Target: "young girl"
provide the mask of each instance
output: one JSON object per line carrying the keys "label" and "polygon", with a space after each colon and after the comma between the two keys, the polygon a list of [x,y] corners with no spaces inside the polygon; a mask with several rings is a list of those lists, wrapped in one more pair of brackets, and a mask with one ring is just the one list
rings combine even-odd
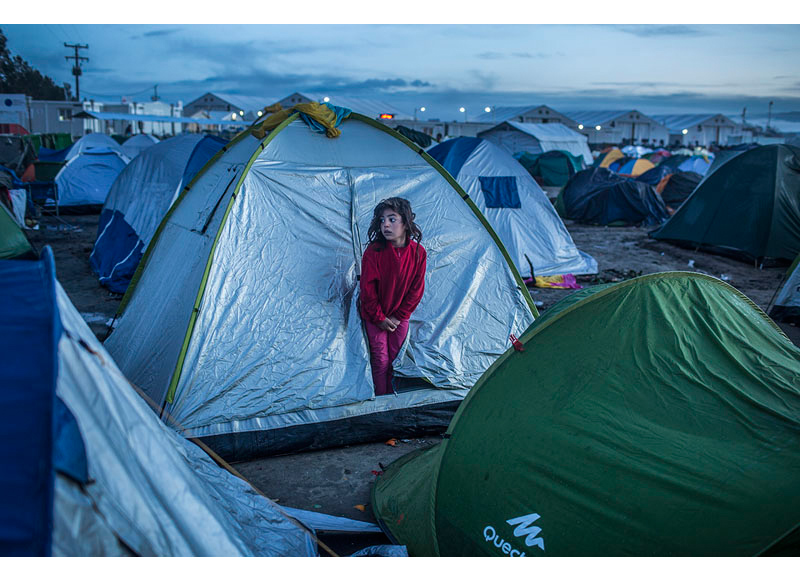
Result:
{"label": "young girl", "polygon": [[422,237],[421,229],[414,223],[415,216],[407,199],[394,197],[383,200],[376,206],[368,232],[368,246],[363,254],[360,286],[361,316],[364,321],[369,342],[373,381],[376,396],[392,393],[392,363],[397,356],[408,332],[408,320],[423,296],[426,265],[426,250],[418,243]]}

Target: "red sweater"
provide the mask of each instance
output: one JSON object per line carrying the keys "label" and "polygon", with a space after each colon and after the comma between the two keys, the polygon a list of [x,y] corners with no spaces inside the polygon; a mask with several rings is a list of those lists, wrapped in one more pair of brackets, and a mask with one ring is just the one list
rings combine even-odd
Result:
{"label": "red sweater", "polygon": [[385,248],[381,242],[370,244],[365,251],[362,259],[360,285],[361,316],[374,324],[378,324],[390,315],[400,320],[408,320],[423,296],[427,256],[424,248],[412,239],[405,247],[397,248],[388,243]]}

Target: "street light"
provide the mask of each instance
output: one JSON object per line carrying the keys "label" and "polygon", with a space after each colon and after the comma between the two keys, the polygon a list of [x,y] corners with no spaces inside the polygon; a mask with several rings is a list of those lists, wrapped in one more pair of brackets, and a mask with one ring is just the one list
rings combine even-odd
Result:
{"label": "street light", "polygon": [[583,130],[584,129],[584,125],[583,124],[579,124],[578,127],[579,130]]}
{"label": "street light", "polygon": [[683,136],[684,135],[688,134],[688,129],[683,129],[682,132]]}
{"label": "street light", "polygon": [[600,131],[602,129],[601,125],[597,125],[596,127],[595,125],[595,129],[598,131]]}
{"label": "street light", "polygon": [[463,113],[464,113],[464,120],[465,124],[467,121],[466,107],[460,107],[459,111]]}
{"label": "street light", "polygon": [[417,112],[425,112],[427,107],[423,106],[418,108],[415,107],[414,112],[414,119],[416,122],[417,118]]}
{"label": "street light", "polygon": [[328,103],[330,100],[330,98],[326,96],[326,97],[323,98],[323,102]]}

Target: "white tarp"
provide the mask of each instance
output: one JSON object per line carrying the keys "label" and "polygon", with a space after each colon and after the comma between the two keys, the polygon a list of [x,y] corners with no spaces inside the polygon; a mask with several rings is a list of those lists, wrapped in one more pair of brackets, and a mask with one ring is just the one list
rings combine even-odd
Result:
{"label": "white tarp", "polygon": [[[200,436],[298,425],[462,398],[484,371],[509,347],[509,333],[521,334],[534,318],[507,261],[477,216],[445,178],[417,153],[390,134],[361,121],[346,120],[340,138],[328,139],[297,120],[278,133],[253,162],[221,230],[177,385],[175,403],[166,407],[190,436]],[[170,216],[126,308],[107,344],[123,370],[159,403],[163,402],[180,353],[209,253],[237,181],[260,143],[250,135],[233,144],[198,180]],[[411,200],[428,254],[425,297],[411,319],[407,348],[396,363],[398,374],[428,379],[431,388],[375,399],[370,377],[367,346],[357,308],[357,276],[373,208],[382,198],[401,196]]]}
{"label": "white tarp", "polygon": [[81,485],[61,475],[57,477],[54,508],[53,555],[110,556],[131,554],[125,546],[142,556],[317,556],[314,536],[291,519],[276,505],[253,490],[247,483],[218,467],[200,448],[177,435],[163,424],[127,381],[104,348],[85,324],[62,288],[57,286],[57,300],[64,330],[59,346],[57,393],[75,417],[85,445],[89,472],[89,483]]}
{"label": "white tarp", "polygon": [[539,153],[554,150],[566,151],[577,157],[582,157],[587,167],[593,163],[593,158],[588,143],[588,138],[584,135],[575,131],[560,123],[523,123],[508,120],[507,125],[518,131],[523,135],[515,135],[513,131],[506,131],[491,129],[478,135],[504,148],[511,154],[526,151],[533,153]]}

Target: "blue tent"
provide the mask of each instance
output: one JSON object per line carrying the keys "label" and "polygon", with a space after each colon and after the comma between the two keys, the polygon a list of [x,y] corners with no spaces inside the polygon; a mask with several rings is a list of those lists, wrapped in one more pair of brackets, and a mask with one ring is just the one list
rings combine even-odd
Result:
{"label": "blue tent", "polygon": [[95,206],[103,206],[110,189],[120,172],[125,168],[127,161],[116,152],[110,149],[98,147],[86,150],[71,159],[59,172],[55,179],[58,195],[58,207]]}
{"label": "blue tent", "polygon": [[90,257],[90,263],[100,282],[114,292],[124,293],[149,242],[161,221],[180,192],[200,170],[227,142],[217,137],[188,134],[175,137],[154,145],[143,151],[122,171],[112,186],[100,216],[97,239]]}

